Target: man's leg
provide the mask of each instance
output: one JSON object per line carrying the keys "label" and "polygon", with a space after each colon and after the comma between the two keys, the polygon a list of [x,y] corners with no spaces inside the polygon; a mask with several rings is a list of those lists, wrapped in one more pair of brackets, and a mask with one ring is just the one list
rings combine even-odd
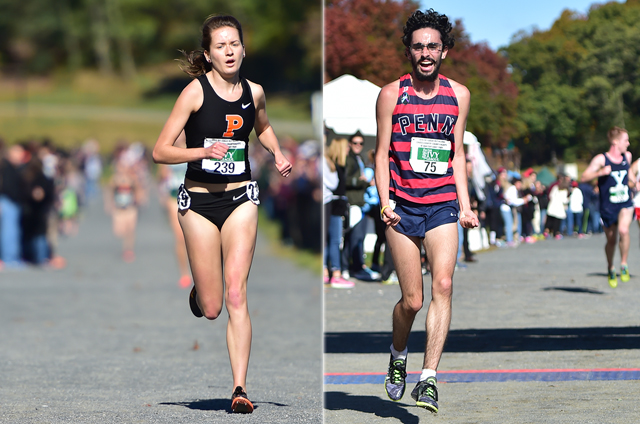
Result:
{"label": "man's leg", "polygon": [[630,279],[630,275],[627,263],[630,244],[630,235],[629,233],[631,222],[633,218],[633,208],[624,208],[619,212],[618,221],[619,246],[621,257],[621,265],[620,278],[622,282],[628,282]]}
{"label": "man's leg", "polygon": [[390,249],[401,289],[401,298],[394,307],[392,319],[393,329],[393,345],[397,351],[405,350],[411,328],[416,315],[422,307],[424,298],[423,289],[423,278],[421,270],[419,238],[415,237],[410,237],[400,233],[391,227],[386,230],[387,245]]}
{"label": "man's leg", "polygon": [[612,288],[616,288],[618,283],[617,276],[613,263],[618,234],[618,224],[616,223],[608,227],[604,227],[604,232],[606,237],[605,252],[607,261],[607,265],[608,283]]}
{"label": "man's leg", "polygon": [[613,224],[608,227],[604,227],[604,231],[606,238],[605,251],[607,263],[607,269],[610,270],[614,268],[613,261],[617,242],[618,230],[618,224]]}
{"label": "man's leg", "polygon": [[400,400],[404,394],[405,390],[407,342],[415,316],[422,306],[423,302],[423,287],[420,257],[420,246],[418,237],[410,237],[398,232],[393,227],[387,227],[386,232],[387,248],[390,250],[396,269],[401,291],[401,298],[394,308],[392,318],[392,327],[393,333],[392,337],[391,354],[388,371],[385,380],[385,389],[390,399],[396,401]]}
{"label": "man's leg", "polygon": [[426,323],[427,340],[423,368],[427,369],[436,370],[438,366],[448,332],[451,319],[452,280],[455,267],[458,239],[457,224],[445,224],[429,231],[424,240],[425,249],[430,260],[432,280],[431,293],[432,297],[429,307]]}
{"label": "man's leg", "polygon": [[417,405],[433,412],[438,412],[438,400],[436,372],[447,336],[451,319],[452,278],[455,267],[458,236],[457,223],[448,223],[428,231],[424,241],[425,249],[430,260],[432,277],[431,293],[432,297],[427,315],[426,326],[427,340],[422,373],[419,381],[411,394]]}
{"label": "man's leg", "polygon": [[631,223],[633,218],[633,208],[623,208],[619,213],[618,222],[619,244],[620,251],[621,257],[621,264],[626,266],[627,262],[630,244],[630,236],[629,232]]}

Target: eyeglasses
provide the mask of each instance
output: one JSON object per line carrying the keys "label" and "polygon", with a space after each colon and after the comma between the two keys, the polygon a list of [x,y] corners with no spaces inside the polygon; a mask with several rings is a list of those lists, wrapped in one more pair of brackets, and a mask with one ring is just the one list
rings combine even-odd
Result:
{"label": "eyeglasses", "polygon": [[427,48],[429,52],[436,54],[442,51],[443,47],[443,45],[439,43],[429,43],[425,45],[426,44],[419,43],[415,43],[410,46],[413,51],[417,52],[421,52],[426,48]]}
{"label": "eyeglasses", "polygon": [[358,145],[363,145],[364,142],[353,142],[352,140],[351,144]]}

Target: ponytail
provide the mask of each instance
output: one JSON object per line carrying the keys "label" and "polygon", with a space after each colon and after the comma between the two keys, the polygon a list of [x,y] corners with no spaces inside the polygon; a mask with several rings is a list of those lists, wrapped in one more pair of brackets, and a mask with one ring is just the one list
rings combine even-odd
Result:
{"label": "ponytail", "polygon": [[203,50],[195,50],[189,53],[188,53],[183,50],[179,50],[184,57],[182,59],[178,59],[180,69],[193,78],[195,78],[208,72],[212,69],[211,63],[207,61]]}

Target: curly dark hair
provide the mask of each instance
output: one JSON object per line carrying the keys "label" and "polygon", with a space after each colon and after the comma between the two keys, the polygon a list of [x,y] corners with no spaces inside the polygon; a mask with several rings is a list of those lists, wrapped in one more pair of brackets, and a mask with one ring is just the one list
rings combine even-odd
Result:
{"label": "curly dark hair", "polygon": [[409,17],[403,29],[404,33],[402,39],[403,44],[408,47],[410,46],[413,32],[419,29],[426,28],[431,28],[440,31],[442,41],[444,48],[449,49],[453,47],[455,43],[455,37],[451,34],[452,28],[451,23],[446,15],[437,13],[432,8],[424,12],[417,10]]}

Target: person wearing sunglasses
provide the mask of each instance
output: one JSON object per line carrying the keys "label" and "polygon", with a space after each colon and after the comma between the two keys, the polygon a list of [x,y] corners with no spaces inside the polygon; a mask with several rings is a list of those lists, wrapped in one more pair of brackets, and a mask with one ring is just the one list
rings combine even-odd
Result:
{"label": "person wearing sunglasses", "polygon": [[350,205],[349,216],[349,228],[345,234],[341,261],[344,278],[354,278],[361,281],[374,281],[380,279],[380,274],[367,267],[364,262],[364,244],[367,228],[367,219],[361,208],[365,205],[364,195],[369,183],[365,175],[365,164],[361,155],[364,147],[364,137],[359,131],[349,137],[349,153],[347,157],[345,167],[346,187],[346,196]]}
{"label": "person wearing sunglasses", "polygon": [[458,250],[458,220],[464,229],[476,227],[480,224],[471,207],[468,192],[463,138],[470,104],[470,93],[466,87],[439,74],[440,65],[454,45],[454,38],[451,34],[452,27],[447,17],[431,9],[423,13],[419,9],[409,17],[404,28],[403,42],[406,55],[414,70],[382,88],[376,104],[377,127],[375,179],[380,199],[381,217],[387,225],[386,238],[394,261],[402,296],[393,309],[391,356],[384,388],[391,400],[401,400],[405,390],[407,342],[415,316],[423,305],[424,289],[420,253],[423,244],[431,269],[431,297],[426,322],[426,347],[420,380],[411,393],[416,405],[435,413],[439,410],[436,372],[448,332],[451,318],[452,281]]}

